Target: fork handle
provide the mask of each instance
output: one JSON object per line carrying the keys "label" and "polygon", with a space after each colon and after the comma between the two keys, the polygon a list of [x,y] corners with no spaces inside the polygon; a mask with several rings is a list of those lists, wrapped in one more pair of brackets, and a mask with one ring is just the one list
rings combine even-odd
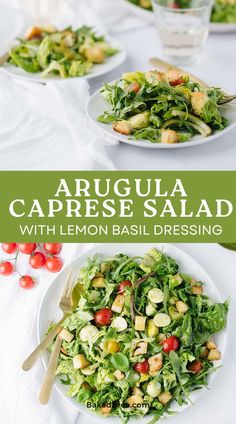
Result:
{"label": "fork handle", "polygon": [[62,338],[58,335],[51,355],[46,373],[44,379],[40,392],[39,396],[39,400],[41,404],[47,404],[49,400],[54,380],[57,367],[58,360],[62,343]]}
{"label": "fork handle", "polygon": [[48,334],[42,341],[34,350],[24,362],[22,365],[23,370],[25,371],[29,371],[33,366],[36,362],[42,353],[46,350],[53,340],[61,330],[61,326],[64,321],[66,317],[65,315],[58,323]]}

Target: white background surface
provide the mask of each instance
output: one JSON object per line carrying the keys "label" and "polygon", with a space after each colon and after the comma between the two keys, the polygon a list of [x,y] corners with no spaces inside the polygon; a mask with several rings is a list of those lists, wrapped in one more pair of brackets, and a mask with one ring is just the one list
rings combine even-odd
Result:
{"label": "white background surface", "polygon": [[[37,278],[38,284],[33,290],[25,291],[19,288],[16,276],[6,278],[0,277],[1,295],[0,308],[1,336],[2,340],[1,355],[0,381],[2,389],[0,398],[1,424],[53,424],[87,424],[88,417],[79,414],[54,391],[50,404],[46,406],[40,406],[37,402],[37,398],[44,371],[41,362],[30,372],[24,373],[21,369],[21,364],[37,342],[36,326],[35,319],[38,309],[40,299],[48,284],[52,282],[53,275],[40,271],[30,271]],[[236,364],[236,341],[235,332],[236,310],[236,289],[235,266],[236,253],[227,250],[218,245],[212,244],[175,244],[192,256],[207,272],[215,284],[222,298],[230,298],[230,310],[227,331],[227,340],[224,365],[217,373],[210,390],[193,405],[179,415],[172,417],[167,421],[173,424],[234,424],[236,409],[235,398]],[[69,263],[75,256],[90,246],[68,244],[63,247],[62,255],[65,264]],[[96,420],[89,419],[90,424],[96,424]]]}
{"label": "white background surface", "polygon": [[[94,133],[93,129],[88,130],[82,110],[85,106],[88,95],[80,96],[80,85],[78,81],[78,94],[72,99],[70,93],[70,82],[64,81],[68,86],[68,92],[63,104],[63,96],[60,105],[56,100],[50,107],[51,99],[43,106],[47,112],[48,119],[50,119],[50,113],[59,117],[60,124],[55,121],[53,131],[48,124],[46,132],[40,114],[38,114],[40,132],[36,132],[35,127],[27,127],[25,135],[15,124],[15,115],[21,112],[22,122],[26,122],[29,115],[29,97],[33,105],[37,99],[37,90],[29,84],[25,90],[26,96],[15,90],[13,97],[18,93],[14,114],[9,115],[10,126],[9,131],[4,126],[0,128],[0,170],[15,169],[40,169],[44,170],[59,169],[75,170],[80,169],[97,169],[112,168],[112,160],[114,168],[123,170],[236,170],[236,129],[225,136],[211,143],[193,148],[180,149],[179,151],[151,151],[141,148],[136,148],[119,143],[115,144],[109,141],[104,151],[102,137],[93,144]],[[99,27],[109,31],[128,49],[128,58],[125,64],[115,71],[90,83],[90,92],[100,87],[104,81],[110,81],[119,77],[123,71],[145,70],[150,69],[149,58],[161,55],[161,48],[155,28],[123,9],[118,0],[82,0],[78,2],[73,0],[60,0],[63,13],[60,14],[60,23],[65,18],[67,24],[73,20],[77,22],[86,19],[87,23],[91,21]],[[221,86],[229,93],[236,93],[236,33],[220,34],[211,33],[207,41],[201,62],[188,69],[212,85]],[[28,0],[0,0],[1,11],[0,16],[0,52],[6,51],[7,42],[20,31],[22,17],[17,8],[12,13],[13,19],[9,22],[9,8],[14,4],[23,5]],[[0,94],[2,91],[0,114],[1,126],[5,121],[5,112],[4,98],[13,102],[9,94],[11,90],[12,80],[0,80]],[[71,132],[71,114],[66,106],[70,98],[75,117],[78,109],[78,119],[84,119],[85,125],[80,125]],[[62,103],[68,115],[65,120],[60,116]],[[90,7],[81,14],[79,7],[80,3]],[[45,97],[42,86],[42,93],[38,95],[42,102]],[[94,163],[98,151],[101,157],[98,163]],[[85,149],[86,144],[91,144],[87,153]],[[71,8],[65,9],[65,3]],[[84,164],[82,157],[87,159]]]}

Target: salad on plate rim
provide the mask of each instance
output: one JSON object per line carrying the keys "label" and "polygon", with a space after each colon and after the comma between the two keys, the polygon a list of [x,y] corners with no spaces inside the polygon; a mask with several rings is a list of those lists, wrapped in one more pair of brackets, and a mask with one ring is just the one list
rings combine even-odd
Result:
{"label": "salad on plate rim", "polygon": [[68,395],[84,405],[91,411],[104,416],[117,416],[126,424],[130,418],[149,416],[152,424],[159,420],[163,415],[175,413],[171,409],[174,400],[179,406],[189,403],[191,392],[207,385],[209,374],[216,370],[213,362],[221,359],[221,354],[212,336],[226,327],[228,308],[228,301],[216,303],[204,293],[204,283],[182,273],[176,261],[162,251],[153,248],[143,257],[130,257],[122,253],[104,260],[98,256],[88,259],[87,265],[80,270],[79,284],[81,295],[77,307],[65,321],[63,325],[63,340],[57,370],[61,383],[68,387]]}
{"label": "salad on plate rim", "polygon": [[193,136],[198,135],[204,138],[224,129],[228,124],[227,118],[222,113],[225,107],[220,103],[224,103],[225,95],[221,89],[213,87],[205,88],[198,83],[191,81],[187,73],[175,68],[170,68],[165,72],[154,70],[146,72],[136,72],[124,73],[120,79],[114,82],[102,86],[100,93],[110,108],[97,118],[98,122],[112,126],[113,130],[128,137],[133,140],[142,140],[154,143],[175,144],[189,141]]}
{"label": "salad on plate rim", "polygon": [[105,36],[98,35],[91,27],[83,26],[74,31],[71,27],[61,30],[57,30],[53,25],[43,27],[33,26],[27,33],[24,38],[18,38],[19,43],[9,51],[8,63],[20,68],[30,74],[41,73],[41,78],[47,78],[51,76],[59,76],[60,78],[77,77],[81,77],[89,73],[95,64],[103,64],[107,58],[117,54],[118,50],[110,45],[106,40]]}
{"label": "salad on plate rim", "polygon": [[[211,22],[216,23],[229,24],[236,23],[236,0],[215,0],[211,16]],[[152,11],[152,0],[125,0],[147,11]],[[178,8],[184,8],[188,7],[189,0],[169,0],[169,7],[177,9]]]}

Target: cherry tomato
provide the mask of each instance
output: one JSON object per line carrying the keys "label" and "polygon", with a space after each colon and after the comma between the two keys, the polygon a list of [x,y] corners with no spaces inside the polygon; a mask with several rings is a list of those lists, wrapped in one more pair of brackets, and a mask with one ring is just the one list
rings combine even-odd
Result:
{"label": "cherry tomato", "polygon": [[1,245],[3,251],[6,253],[11,254],[15,252],[17,248],[17,244],[15,243],[2,243],[2,247]]}
{"label": "cherry tomato", "polygon": [[39,252],[35,252],[30,256],[29,261],[29,263],[32,268],[37,269],[38,269],[44,266],[46,261],[45,255],[43,253]]}
{"label": "cherry tomato", "polygon": [[107,326],[111,324],[111,319],[113,315],[111,309],[107,308],[102,308],[102,309],[96,312],[94,318],[96,324],[100,326]]}
{"label": "cherry tomato", "polygon": [[163,346],[163,350],[165,353],[169,353],[172,350],[177,351],[180,345],[179,339],[175,336],[171,336],[161,341],[160,345],[161,344]]}
{"label": "cherry tomato", "polygon": [[174,2],[169,6],[174,9],[179,9],[180,7],[178,3]]}
{"label": "cherry tomato", "polygon": [[5,261],[0,263],[0,275],[7,276],[11,275],[13,273],[14,269],[14,267],[12,263],[8,261]]}
{"label": "cherry tomato", "polygon": [[202,369],[202,365],[201,361],[197,360],[194,360],[193,362],[189,364],[187,368],[194,373],[199,373]]}
{"label": "cherry tomato", "polygon": [[177,86],[186,82],[185,81],[183,78],[178,78],[177,80],[173,81],[170,82],[170,85],[173,86]]}
{"label": "cherry tomato", "polygon": [[55,255],[59,254],[62,248],[62,244],[60,243],[44,243],[43,246],[44,250],[45,250],[49,253],[53,255]]}
{"label": "cherry tomato", "polygon": [[142,374],[148,374],[149,370],[149,367],[148,360],[144,360],[143,362],[137,363],[133,366],[134,370],[139,373]]}
{"label": "cherry tomato", "polygon": [[62,262],[60,258],[56,256],[51,256],[47,258],[46,261],[45,265],[48,271],[55,273],[60,271],[62,267]]}
{"label": "cherry tomato", "polygon": [[128,86],[128,87],[127,91],[129,92],[133,92],[137,94],[138,93],[140,89],[140,85],[136,82],[133,83]]}
{"label": "cherry tomato", "polygon": [[127,281],[123,281],[117,286],[117,290],[118,294],[123,294],[125,290],[125,287],[131,287],[132,285],[130,281],[126,280]]}
{"label": "cherry tomato", "polygon": [[21,253],[30,255],[31,254],[35,251],[37,244],[35,243],[19,243],[19,249]]}
{"label": "cherry tomato", "polygon": [[22,288],[26,289],[30,289],[34,287],[35,283],[32,277],[28,275],[23,275],[25,276],[21,276],[19,280],[19,284]]}

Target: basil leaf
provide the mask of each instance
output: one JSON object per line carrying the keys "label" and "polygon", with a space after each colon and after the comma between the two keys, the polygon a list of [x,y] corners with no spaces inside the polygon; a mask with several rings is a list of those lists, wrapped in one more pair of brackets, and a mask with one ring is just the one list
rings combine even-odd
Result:
{"label": "basil leaf", "polygon": [[120,352],[116,353],[115,353],[110,356],[110,362],[111,364],[114,368],[124,372],[127,372],[129,369],[129,362],[128,358],[122,353]]}

